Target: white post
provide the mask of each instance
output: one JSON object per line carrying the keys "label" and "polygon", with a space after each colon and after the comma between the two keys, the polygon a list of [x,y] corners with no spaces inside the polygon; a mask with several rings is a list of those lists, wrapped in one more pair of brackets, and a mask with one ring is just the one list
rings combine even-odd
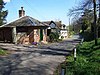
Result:
{"label": "white post", "polygon": [[65,75],[65,69],[62,69],[61,71],[61,75]]}
{"label": "white post", "polygon": [[74,61],[76,61],[76,48],[74,48]]}
{"label": "white post", "polygon": [[84,40],[84,37],[83,39],[82,37],[81,44],[81,46]]}

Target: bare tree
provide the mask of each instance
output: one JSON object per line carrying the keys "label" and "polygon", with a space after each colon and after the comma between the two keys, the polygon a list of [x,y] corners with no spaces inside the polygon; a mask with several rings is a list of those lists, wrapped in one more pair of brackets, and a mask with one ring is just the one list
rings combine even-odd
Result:
{"label": "bare tree", "polygon": [[78,7],[75,7],[69,10],[69,16],[70,16],[74,15],[72,16],[77,17],[79,16],[79,18],[81,14],[82,15],[84,13],[85,9],[92,10],[92,11],[94,14],[93,13],[94,17],[93,20],[94,18],[93,25],[94,29],[94,33],[95,45],[97,45],[98,33],[97,19],[97,4],[99,4],[99,15],[98,22],[100,22],[100,0],[82,0],[82,1]]}
{"label": "bare tree", "polygon": [[92,0],[82,0],[82,2],[80,2],[78,6],[74,7],[73,8],[69,10],[69,14],[68,15],[70,16],[75,15],[73,16],[77,16],[85,12],[83,11],[86,9],[92,9],[92,2],[93,4]]}

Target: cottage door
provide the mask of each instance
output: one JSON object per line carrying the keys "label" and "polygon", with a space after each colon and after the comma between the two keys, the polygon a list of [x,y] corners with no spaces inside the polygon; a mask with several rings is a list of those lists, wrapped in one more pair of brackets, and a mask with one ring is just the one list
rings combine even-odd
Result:
{"label": "cottage door", "polygon": [[43,31],[44,30],[40,29],[40,41],[44,40],[43,39]]}

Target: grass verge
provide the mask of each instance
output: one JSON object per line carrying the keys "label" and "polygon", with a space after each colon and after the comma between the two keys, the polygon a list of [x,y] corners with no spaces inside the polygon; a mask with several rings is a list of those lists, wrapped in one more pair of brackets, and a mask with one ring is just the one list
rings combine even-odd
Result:
{"label": "grass verge", "polygon": [[65,63],[61,64],[60,71],[58,67],[57,71],[56,69],[56,74],[54,75],[61,75],[61,73],[59,72],[61,72],[61,68],[65,69],[65,75],[100,75],[100,39],[98,39],[98,45],[96,46],[94,42],[95,41],[85,42],[81,45],[79,44],[77,47],[77,58],[75,62],[74,60],[73,53],[71,56],[67,56],[66,59]]}
{"label": "grass verge", "polygon": [[97,47],[94,43],[94,41],[89,42],[85,42],[81,45],[78,45],[77,48],[77,59],[78,60],[74,61],[73,56],[74,55],[67,57],[66,63],[67,61],[66,71],[66,75],[99,75],[100,73],[100,39],[98,39],[98,43]]}
{"label": "grass verge", "polygon": [[7,55],[8,54],[7,51],[4,50],[0,48],[0,56]]}

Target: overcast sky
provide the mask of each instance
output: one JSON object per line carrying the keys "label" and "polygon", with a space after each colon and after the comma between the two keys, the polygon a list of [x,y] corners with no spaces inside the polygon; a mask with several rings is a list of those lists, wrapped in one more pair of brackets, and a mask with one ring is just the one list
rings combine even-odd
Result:
{"label": "overcast sky", "polygon": [[68,25],[69,21],[68,22],[69,18],[67,15],[67,14],[69,10],[70,9],[75,6],[77,5],[80,0],[3,0],[8,3],[5,5],[5,9],[9,10],[8,11],[7,21],[9,22],[13,21],[19,17],[18,14],[18,10],[22,7],[24,7],[25,13],[25,15],[30,16],[38,20],[43,21],[48,21],[52,20],[57,21],[61,20],[62,22],[63,23],[67,25]]}

